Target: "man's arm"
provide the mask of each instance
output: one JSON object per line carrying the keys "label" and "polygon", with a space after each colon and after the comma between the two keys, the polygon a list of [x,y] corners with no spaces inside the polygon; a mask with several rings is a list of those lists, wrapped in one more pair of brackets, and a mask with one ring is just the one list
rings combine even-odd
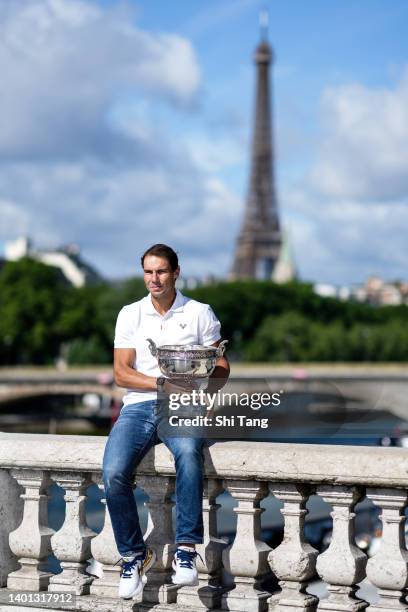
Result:
{"label": "man's arm", "polygon": [[[114,349],[114,378],[116,385],[130,389],[148,391],[157,391],[157,377],[148,376],[134,369],[133,365],[135,361],[136,353],[135,349],[125,348]],[[173,393],[182,393],[188,391],[188,383],[183,384],[183,382],[176,384],[166,380],[163,388],[163,392],[168,394]]]}
{"label": "man's arm", "polygon": [[127,348],[118,348],[114,350],[114,376],[115,382],[118,386],[138,390],[157,391],[156,377],[146,375],[134,369],[133,365],[135,361],[136,353],[135,349]]}
{"label": "man's arm", "polygon": [[[211,393],[215,393],[223,387],[226,383],[229,377],[230,372],[230,368],[229,364],[228,359],[225,354],[217,360],[215,368],[209,379],[209,383],[206,391]],[[221,341],[220,339],[219,341],[215,342],[212,346],[218,347]]]}

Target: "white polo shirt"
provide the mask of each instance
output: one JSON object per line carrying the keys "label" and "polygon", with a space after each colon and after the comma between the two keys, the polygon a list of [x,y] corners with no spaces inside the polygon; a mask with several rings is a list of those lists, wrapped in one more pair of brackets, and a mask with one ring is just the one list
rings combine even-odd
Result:
{"label": "white polo shirt", "polygon": [[[136,350],[136,356],[133,367],[138,371],[147,375],[157,377],[162,375],[158,366],[157,357],[152,356],[146,339],[151,338],[159,346],[171,344],[192,344],[211,345],[220,339],[220,323],[209,305],[198,302],[183,295],[177,290],[175,300],[171,308],[163,316],[158,313],[153,305],[150,294],[138,301],[123,307],[119,313],[116,324],[114,348],[131,348]],[[124,404],[135,403],[157,398],[157,392],[129,389],[123,400]]]}

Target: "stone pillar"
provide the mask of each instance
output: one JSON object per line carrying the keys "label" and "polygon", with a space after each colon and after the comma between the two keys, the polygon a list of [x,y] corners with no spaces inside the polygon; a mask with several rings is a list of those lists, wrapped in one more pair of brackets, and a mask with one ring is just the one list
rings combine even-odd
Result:
{"label": "stone pillar", "polygon": [[9,535],[11,531],[15,530],[22,520],[23,512],[23,502],[20,496],[20,488],[15,479],[14,480],[7,469],[0,469],[0,587],[6,586],[8,574],[19,567],[16,556],[12,552],[9,545]]}
{"label": "stone pillar", "polygon": [[291,612],[315,612],[319,598],[305,592],[310,580],[315,574],[316,559],[319,552],[305,540],[304,533],[305,517],[308,511],[305,507],[308,499],[313,490],[307,485],[286,483],[274,484],[270,485],[270,490],[277,499],[283,501],[284,505],[281,511],[284,518],[284,538],[281,544],[269,554],[270,564],[275,574],[280,580],[281,592],[270,599],[270,610],[287,610]]}
{"label": "stone pillar", "polygon": [[78,595],[89,594],[89,586],[94,578],[85,572],[86,560],[91,556],[90,543],[95,534],[87,525],[85,513],[86,489],[92,483],[88,474],[64,472],[52,474],[53,480],[65,490],[64,499],[66,503],[65,518],[63,526],[52,536],[51,541],[54,554],[61,563],[62,572],[52,577],[48,590],[54,592],[72,592]]}
{"label": "stone pillar", "polygon": [[[122,557],[118,552],[114,536],[109,512],[106,503],[106,499],[102,497],[101,501],[105,508],[105,518],[103,527],[100,533],[91,540],[91,551],[94,559],[103,565],[103,577],[94,580],[90,587],[90,594],[103,597],[118,597],[118,591],[121,567],[118,563]],[[104,486],[103,479],[100,473],[96,473],[92,475],[93,481],[97,484],[100,490],[104,492]]]}
{"label": "stone pillar", "polygon": [[357,612],[364,609],[368,606],[367,602],[356,597],[355,593],[358,588],[357,583],[364,579],[367,560],[366,554],[355,545],[354,520],[355,515],[353,511],[356,504],[363,497],[359,489],[342,486],[319,486],[317,492],[328,503],[332,506],[333,529],[331,543],[327,550],[317,558],[317,570],[323,581],[327,583],[329,597],[320,601],[318,610],[332,610],[350,612]]}
{"label": "stone pillar", "polygon": [[51,537],[54,532],[48,525],[48,510],[47,506],[48,500],[47,490],[51,483],[48,474],[42,470],[20,469],[13,469],[11,473],[18,483],[25,490],[21,497],[24,502],[23,519],[19,527],[10,534],[9,539],[10,548],[18,558],[21,568],[8,575],[7,587],[11,589],[39,591],[46,590],[52,574],[43,570],[48,555],[52,552],[50,542]]}
{"label": "stone pillar", "polygon": [[259,502],[269,493],[266,483],[253,481],[237,480],[226,481],[227,488],[233,498],[237,500],[238,505],[234,510],[237,515],[237,530],[234,542],[223,551],[223,560],[225,568],[234,578],[235,588],[222,596],[222,609],[227,610],[235,610],[241,612],[260,612],[268,608],[267,599],[271,594],[262,589],[260,583],[271,573],[267,561],[270,548],[260,538],[260,515],[263,511],[259,506]]}
{"label": "stone pillar", "polygon": [[405,520],[404,511],[407,505],[407,491],[388,488],[368,488],[366,496],[382,509],[381,519],[383,528],[382,539],[379,550],[367,563],[367,577],[378,589],[379,601],[370,606],[370,611],[377,612],[396,610],[408,610],[408,605],[405,600],[406,590],[408,583],[408,554],[405,542]]}
{"label": "stone pillar", "polygon": [[182,587],[178,590],[177,599],[177,605],[206,610],[220,607],[222,594],[226,590],[221,586],[222,563],[222,552],[226,545],[226,541],[217,537],[217,524],[216,513],[220,505],[215,503],[215,498],[223,491],[222,481],[215,479],[209,479],[204,482],[203,504],[204,543],[196,545],[196,549],[203,559],[204,563],[197,556],[197,564],[199,583],[197,587]]}
{"label": "stone pillar", "polygon": [[149,510],[147,531],[144,536],[146,544],[156,552],[157,558],[156,562],[146,575],[147,582],[143,592],[143,601],[153,604],[158,603],[168,604],[176,602],[177,591],[175,586],[170,583],[171,570],[174,550],[174,533],[172,523],[172,508],[174,504],[170,499],[175,487],[175,476],[139,476],[138,482],[148,495],[150,500],[146,504]]}

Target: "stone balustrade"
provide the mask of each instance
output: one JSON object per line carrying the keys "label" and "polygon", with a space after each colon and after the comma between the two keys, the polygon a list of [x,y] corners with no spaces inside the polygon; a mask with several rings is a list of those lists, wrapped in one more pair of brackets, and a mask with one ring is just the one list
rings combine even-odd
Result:
{"label": "stone balustrade", "polygon": [[[203,508],[206,540],[198,548],[203,560],[198,562],[199,583],[197,587],[176,587],[170,583],[173,548],[172,494],[174,490],[175,475],[172,457],[164,445],[155,446],[138,468],[136,480],[149,496],[146,540],[157,552],[157,563],[148,574],[142,601],[121,601],[116,597],[119,574],[118,557],[108,513],[101,531],[96,533],[87,526],[85,507],[88,486],[95,482],[102,491],[101,468],[105,437],[16,434],[0,434],[0,611],[11,609],[8,597],[20,591],[48,593],[75,593],[77,610],[107,612],[112,610],[210,610],[312,612],[316,610],[357,611],[368,607],[375,612],[387,610],[407,610],[408,560],[404,532],[408,482],[408,455],[405,449],[389,448],[238,442],[217,442],[205,450],[205,483]],[[380,509],[383,528],[382,541],[376,554],[369,559],[354,543],[355,506],[366,497]],[[333,531],[329,547],[320,555],[305,538],[306,505],[310,495],[320,495],[332,507]],[[285,534],[280,545],[272,550],[262,539],[260,502],[271,494],[281,502]],[[234,498],[237,523],[235,539],[230,544],[217,533],[217,497],[225,489]],[[55,483],[65,491],[65,520],[55,533],[48,524],[47,507],[51,483]],[[370,604],[359,596],[357,584],[366,577],[378,590],[378,601]],[[308,591],[310,582],[319,578],[327,584],[328,596],[320,598]],[[102,565],[103,573],[98,579],[86,573],[86,562],[91,556]],[[62,572],[54,574],[47,569],[46,562],[51,552],[60,561]],[[16,610],[36,609],[31,602],[20,602]],[[67,609],[64,604],[53,604],[48,610]]]}

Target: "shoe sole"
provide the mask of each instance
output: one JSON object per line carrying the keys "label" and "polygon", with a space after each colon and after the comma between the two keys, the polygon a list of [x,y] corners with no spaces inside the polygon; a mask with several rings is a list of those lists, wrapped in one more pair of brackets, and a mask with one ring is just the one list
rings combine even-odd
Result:
{"label": "shoe sole", "polygon": [[136,592],[132,595],[132,599],[135,599],[139,597],[139,596],[143,591],[143,589],[147,581],[146,572],[149,571],[155,562],[157,557],[155,551],[154,551],[150,549],[152,554],[151,553],[151,557],[149,560],[143,567],[141,573],[141,577],[140,586]]}
{"label": "shoe sole", "polygon": [[174,577],[173,575],[172,578],[172,583],[178,586],[198,586],[199,582],[197,578],[194,582],[175,582]]}
{"label": "shoe sole", "polygon": [[140,573],[141,579],[139,585],[136,591],[132,594],[126,597],[121,597],[121,599],[126,600],[134,599],[138,597],[142,592],[145,584],[146,584],[147,580],[145,573],[152,567],[155,562],[157,557],[155,551],[151,550],[152,555],[150,559],[142,569],[141,574]]}

